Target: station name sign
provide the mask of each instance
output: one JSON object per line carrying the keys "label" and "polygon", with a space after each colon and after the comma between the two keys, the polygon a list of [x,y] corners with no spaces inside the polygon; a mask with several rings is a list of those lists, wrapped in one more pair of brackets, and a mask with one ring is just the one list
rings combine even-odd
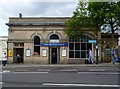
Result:
{"label": "station name sign", "polygon": [[68,46],[68,43],[43,43],[41,44],[39,45],[41,46]]}
{"label": "station name sign", "polygon": [[96,43],[96,40],[88,40],[88,43]]}

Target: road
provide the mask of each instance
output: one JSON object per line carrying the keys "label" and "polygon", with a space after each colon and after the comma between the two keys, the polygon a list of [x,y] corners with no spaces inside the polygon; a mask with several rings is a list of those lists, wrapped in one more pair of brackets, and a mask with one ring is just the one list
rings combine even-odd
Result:
{"label": "road", "polygon": [[[10,89],[19,89],[18,87],[22,88],[25,87],[29,87],[28,89],[34,88],[33,89],[37,88],[42,87],[42,89],[47,89],[52,87],[52,89],[56,88],[57,86],[57,89],[62,88],[60,89],[68,88],[79,89],[77,88],[84,89],[118,89],[120,88],[119,83],[120,85],[120,72],[119,68],[120,69],[118,65],[107,64],[91,65],[26,65],[22,64],[24,65],[9,65],[4,68],[3,68],[2,72],[0,72],[2,75],[2,80],[0,83],[3,87],[3,89],[5,88],[9,89],[11,86],[12,88]],[[7,88],[8,86],[9,88]]]}
{"label": "road", "polygon": [[54,70],[56,71],[48,70],[44,70],[40,71],[34,72],[29,71],[25,72],[12,72],[6,71],[2,72],[2,81],[1,83],[3,87],[85,87],[83,88],[91,87],[92,89],[96,87],[101,89],[105,88],[112,89],[118,89],[118,87],[120,87],[118,83],[119,83],[120,75],[118,72],[104,72],[100,71],[98,72],[88,71],[84,72],[73,70],[59,70],[61,71]]}

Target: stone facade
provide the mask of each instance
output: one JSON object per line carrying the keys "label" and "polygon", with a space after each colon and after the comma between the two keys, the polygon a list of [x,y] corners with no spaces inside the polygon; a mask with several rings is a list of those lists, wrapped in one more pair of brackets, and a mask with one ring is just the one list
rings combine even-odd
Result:
{"label": "stone facade", "polygon": [[[80,46],[82,50],[81,51],[77,50],[82,54],[78,55],[76,50],[74,50],[74,57],[76,58],[70,57],[70,44],[73,44],[77,46],[82,44],[84,48],[85,47],[87,47],[84,45],[88,45],[88,47],[90,46],[93,52],[94,56],[94,63],[96,60],[95,52],[96,48],[96,44],[94,43],[82,42],[81,40],[80,44],[79,43],[79,42],[70,43],[68,38],[66,34],[65,33],[65,25],[64,23],[70,18],[66,17],[54,17],[48,18],[50,17],[32,18],[16,18],[12,17],[14,18],[9,18],[9,23],[6,24],[9,26],[8,32],[9,30],[8,43],[8,50],[12,50],[13,51],[13,55],[9,56],[8,59],[10,63],[15,62],[16,60],[16,55],[19,54],[20,54],[24,63],[29,63],[48,64],[53,64],[52,60],[52,53],[55,52],[56,54],[56,58],[55,60],[57,64],[61,64],[76,63],[83,63],[87,57],[87,56],[87,54],[85,54],[86,57],[82,57],[82,56],[84,53],[84,52],[88,53],[88,48],[85,49],[85,50]],[[92,41],[93,40],[96,38],[92,30],[92,28],[84,28],[85,30],[85,37],[89,37]],[[102,51],[101,48],[102,44],[101,43],[101,32],[98,33],[98,38],[99,56],[99,60],[101,63],[101,57],[104,57],[102,56],[101,55]],[[40,40],[40,44],[35,43],[35,39]],[[37,51],[39,55],[35,55],[35,50]],[[73,49],[77,49],[76,47]],[[55,38],[55,39],[52,38],[56,37]],[[71,53],[72,55],[72,50]],[[38,38],[35,38],[36,37]],[[57,37],[59,38],[56,38]],[[35,45],[36,44],[38,45]],[[103,59],[104,61],[104,58]]]}
{"label": "stone facade", "polygon": [[[112,60],[111,52],[112,48],[112,44],[111,46],[112,43],[111,38],[111,34],[102,34],[102,38],[101,36],[102,43],[100,44],[102,44],[101,48],[102,52],[101,53],[101,58],[103,59],[100,59],[104,62],[111,62]],[[116,49],[117,48],[118,50],[118,39],[119,35],[116,33],[114,37],[114,43],[113,43]]]}

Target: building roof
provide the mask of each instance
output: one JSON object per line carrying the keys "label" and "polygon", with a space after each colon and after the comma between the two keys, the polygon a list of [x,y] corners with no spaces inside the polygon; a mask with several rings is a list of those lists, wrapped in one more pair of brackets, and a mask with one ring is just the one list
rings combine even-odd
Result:
{"label": "building roof", "polygon": [[9,23],[6,23],[6,25],[11,26],[22,26],[20,25],[25,26],[29,26],[27,25],[32,26],[39,26],[37,25],[41,26],[45,26],[54,25],[61,26],[65,25],[65,21],[69,20],[71,18],[69,17],[10,17],[9,19]]}
{"label": "building roof", "polygon": [[23,26],[28,25],[33,26],[31,25],[36,26],[42,26],[46,25],[44,26],[53,25],[58,25],[62,26],[65,25],[65,22],[9,22],[11,23],[6,23],[6,25],[11,26],[21,26],[22,25]]}

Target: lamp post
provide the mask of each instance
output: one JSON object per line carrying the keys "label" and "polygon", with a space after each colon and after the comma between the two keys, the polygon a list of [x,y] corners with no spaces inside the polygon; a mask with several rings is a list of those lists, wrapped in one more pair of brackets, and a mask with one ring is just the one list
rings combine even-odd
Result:
{"label": "lamp post", "polygon": [[96,64],[98,64],[98,44],[96,42]]}
{"label": "lamp post", "polygon": [[98,32],[96,32],[96,64],[98,64]]}

